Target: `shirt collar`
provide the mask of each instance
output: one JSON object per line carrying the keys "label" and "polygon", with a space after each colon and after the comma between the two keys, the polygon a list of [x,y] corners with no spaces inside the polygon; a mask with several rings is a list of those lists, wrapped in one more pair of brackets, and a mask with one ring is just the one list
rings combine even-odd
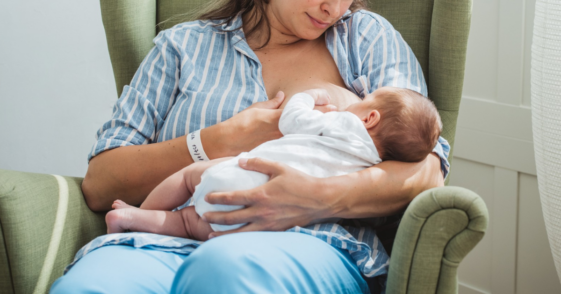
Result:
{"label": "shirt collar", "polygon": [[[229,21],[219,25],[215,28],[224,32],[232,32],[231,37],[233,41],[234,47],[241,53],[252,59],[258,63],[260,63],[258,58],[254,52],[249,46],[245,40],[245,36],[243,31],[243,27],[242,12],[239,12],[236,16]],[[351,11],[347,10],[343,16],[334,24],[334,26],[338,25],[342,23],[351,16]]]}
{"label": "shirt collar", "polygon": [[214,28],[220,31],[229,33],[232,41],[233,47],[242,54],[253,60],[258,63],[260,63],[258,58],[252,49],[250,48],[245,39],[245,36],[243,31],[243,27],[242,12],[239,12],[237,15],[227,22],[218,25]]}
{"label": "shirt collar", "polygon": [[236,16],[229,21],[222,24],[217,27],[219,30],[226,31],[233,31],[242,28],[243,23],[242,20],[242,12],[239,12]]}
{"label": "shirt collar", "polygon": [[334,26],[337,25],[341,24],[346,20],[351,17],[352,12],[349,10],[347,10],[341,18],[336,22],[335,22]]}
{"label": "shirt collar", "polygon": [[[224,31],[233,31],[239,29],[243,26],[242,13],[243,12],[239,12],[236,16],[229,21],[224,23],[217,27],[221,30]],[[348,9],[344,14],[334,25],[336,25],[342,23],[351,16],[352,12]]]}

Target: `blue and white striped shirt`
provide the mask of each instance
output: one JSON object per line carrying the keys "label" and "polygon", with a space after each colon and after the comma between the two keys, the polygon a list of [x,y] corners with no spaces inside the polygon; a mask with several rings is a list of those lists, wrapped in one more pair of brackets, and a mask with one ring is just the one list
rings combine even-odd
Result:
{"label": "blue and white striped shirt", "polygon": [[[140,66],[129,86],[125,86],[123,93],[114,108],[113,118],[101,127],[89,159],[104,151],[121,146],[146,144],[169,140],[226,120],[256,102],[268,100],[262,76],[262,67],[256,55],[245,41],[242,30],[234,30],[242,26],[242,19],[240,15],[228,23],[220,25],[215,21],[198,21],[183,23],[161,32],[154,40],[155,46],[149,53]],[[326,44],[348,89],[361,97],[382,86],[391,86],[407,88],[427,95],[427,88],[420,66],[408,45],[386,19],[372,12],[359,11],[352,14],[348,12],[325,33]],[[348,250],[365,276],[372,277],[386,273],[389,259],[373,229],[366,227],[344,227],[337,224],[319,224],[303,228],[297,227],[290,230],[315,236],[338,248]],[[101,236],[91,242],[79,251],[73,263],[89,252],[100,247],[113,244],[123,244],[188,254],[202,242],[185,239],[144,233],[127,233]],[[447,159],[450,148],[445,139],[441,138],[434,150],[441,158],[442,171],[447,175],[449,167]]]}

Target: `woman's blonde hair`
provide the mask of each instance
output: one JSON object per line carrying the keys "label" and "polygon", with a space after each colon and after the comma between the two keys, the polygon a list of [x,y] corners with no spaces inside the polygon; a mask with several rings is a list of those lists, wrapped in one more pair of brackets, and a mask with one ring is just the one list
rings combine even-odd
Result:
{"label": "woman's blonde hair", "polygon": [[[241,12],[253,26],[245,31],[244,32],[246,38],[248,38],[254,34],[263,25],[269,26],[269,21],[265,13],[265,9],[270,0],[210,0],[202,8],[197,11],[194,11],[184,16],[190,19],[209,20],[218,20],[221,22],[217,25],[222,25],[228,23]],[[354,0],[349,9],[353,12],[358,10],[367,8],[367,0]],[[270,29],[265,43],[257,49],[262,48],[267,45],[270,40]],[[242,29],[241,27],[233,29],[236,30]]]}

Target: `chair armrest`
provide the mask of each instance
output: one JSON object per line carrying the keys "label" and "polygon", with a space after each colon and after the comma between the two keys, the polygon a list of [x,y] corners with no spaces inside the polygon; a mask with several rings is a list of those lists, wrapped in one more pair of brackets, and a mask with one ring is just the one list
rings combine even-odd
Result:
{"label": "chair armrest", "polygon": [[0,288],[3,293],[47,293],[52,282],[62,275],[64,269],[73,259],[76,252],[84,245],[92,239],[106,232],[104,215],[91,212],[85,203],[81,190],[82,178],[65,177],[49,175],[0,170]]}
{"label": "chair armrest", "polygon": [[442,187],[425,191],[416,197],[407,208],[397,232],[392,252],[388,278],[387,293],[458,293],[457,268],[460,262],[474,247],[482,238],[486,230],[488,222],[488,212],[485,204],[479,196],[470,190],[458,187]]}

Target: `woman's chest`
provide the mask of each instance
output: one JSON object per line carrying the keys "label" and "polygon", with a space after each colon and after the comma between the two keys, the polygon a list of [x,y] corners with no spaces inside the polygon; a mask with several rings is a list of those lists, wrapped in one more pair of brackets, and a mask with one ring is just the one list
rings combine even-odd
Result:
{"label": "woman's chest", "polygon": [[325,45],[324,40],[318,43],[282,50],[256,51],[262,66],[262,72],[263,80],[268,97],[273,98],[278,91],[283,91],[287,97],[302,91],[313,88],[317,88],[327,83],[336,85],[345,88],[345,84],[341,76],[333,58]]}
{"label": "woman's chest", "polygon": [[[256,56],[247,53],[250,49],[240,50],[216,43],[214,47],[200,49],[199,55],[182,62],[176,93],[169,106],[162,103],[157,105],[165,115],[165,124],[161,133],[161,140],[167,140],[226,120],[254,103],[272,98],[280,90],[284,91],[287,97],[301,91],[313,88],[323,88],[327,85],[335,85],[346,88],[334,60],[324,42],[310,46],[274,52],[268,51],[256,51]],[[331,101],[341,109],[348,102]],[[165,81],[160,85],[165,87],[170,85]]]}

